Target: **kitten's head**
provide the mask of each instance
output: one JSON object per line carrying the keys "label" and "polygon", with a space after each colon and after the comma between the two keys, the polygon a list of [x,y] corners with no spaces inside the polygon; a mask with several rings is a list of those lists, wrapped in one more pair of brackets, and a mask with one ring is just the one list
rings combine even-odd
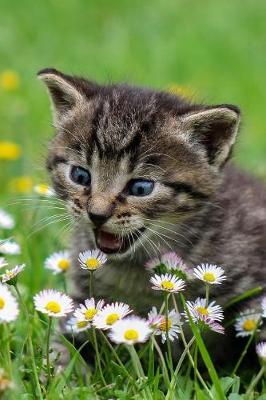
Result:
{"label": "kitten's head", "polygon": [[[210,202],[219,182],[223,165],[229,157],[236,137],[239,120],[239,111],[237,107],[229,105],[206,106],[191,104],[178,97],[162,92],[122,85],[102,86],[80,78],[66,75],[53,69],[39,71],[39,77],[47,85],[52,101],[56,134],[50,145],[47,164],[58,196],[66,201],[75,216],[90,226],[95,235],[95,244],[103,251],[110,254],[121,255],[140,244],[147,245],[152,230],[165,239],[170,236],[173,225],[162,225],[166,223],[177,225],[199,212]],[[160,232],[160,225],[169,230]]]}

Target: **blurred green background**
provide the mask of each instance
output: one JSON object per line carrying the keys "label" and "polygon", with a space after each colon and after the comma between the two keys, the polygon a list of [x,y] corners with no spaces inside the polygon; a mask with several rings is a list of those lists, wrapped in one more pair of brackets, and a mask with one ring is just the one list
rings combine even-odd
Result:
{"label": "blurred green background", "polygon": [[30,0],[1,0],[0,9],[0,75],[10,70],[17,74],[18,82],[12,90],[0,86],[0,109],[1,117],[0,132],[1,140],[13,140],[23,146],[23,156],[14,163],[9,164],[8,169],[15,175],[39,174],[45,154],[46,143],[52,133],[49,103],[43,86],[36,78],[36,72],[41,68],[52,66],[69,73],[81,74],[101,82],[122,81],[164,89],[174,84],[195,94],[195,100],[213,103],[236,103],[242,108],[243,121],[236,154],[237,162],[247,169],[260,175],[266,174],[266,139],[265,118],[266,96],[266,0],[237,0],[231,1],[201,0],[91,0],[48,0],[44,1]]}

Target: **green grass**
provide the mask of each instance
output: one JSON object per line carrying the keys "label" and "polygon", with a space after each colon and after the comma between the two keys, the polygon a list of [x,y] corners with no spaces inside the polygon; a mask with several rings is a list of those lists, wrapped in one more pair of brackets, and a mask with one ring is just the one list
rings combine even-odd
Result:
{"label": "green grass", "polygon": [[[12,361],[12,372],[16,386],[4,398],[36,399],[36,386],[33,382],[32,362],[29,345],[23,346],[28,332],[32,337],[38,373],[43,377],[44,371],[42,365],[46,327],[46,321],[33,314],[32,296],[41,289],[51,287],[63,289],[62,280],[46,272],[43,267],[43,261],[52,252],[68,246],[68,235],[60,224],[49,225],[38,231],[38,226],[33,227],[40,219],[52,214],[36,201],[29,206],[21,202],[9,189],[9,181],[17,176],[26,175],[32,176],[36,182],[47,179],[43,168],[47,144],[52,132],[48,98],[42,85],[36,78],[36,72],[43,67],[52,66],[67,72],[84,75],[101,82],[124,81],[163,89],[173,84],[189,87],[195,94],[195,100],[211,103],[233,103],[239,105],[243,113],[243,123],[235,154],[236,162],[252,172],[262,176],[266,176],[266,140],[264,119],[266,100],[265,48],[266,38],[265,22],[266,18],[266,4],[264,0],[207,1],[177,0],[108,0],[48,0],[44,1],[22,0],[2,0],[0,8],[0,73],[9,69],[16,71],[20,78],[20,86],[14,92],[5,92],[0,87],[0,107],[1,113],[0,140],[12,140],[22,145],[23,155],[18,161],[0,163],[0,207],[4,207],[15,216],[17,224],[12,234],[22,247],[21,257],[10,257],[10,263],[26,262],[27,268],[22,277],[20,289],[32,315],[30,329],[23,313],[11,333]],[[135,381],[135,385],[125,377],[125,373],[103,343],[100,351],[105,351],[106,381],[115,385],[109,390],[103,388],[98,370],[94,373],[86,366],[85,387],[81,370],[84,366],[81,358],[68,343],[73,355],[63,377],[53,381],[49,398],[84,399],[96,398],[143,399],[143,391],[152,391],[154,399],[173,398],[185,400],[208,398],[207,392],[197,380],[192,379],[193,375],[187,356],[176,379],[174,394],[167,394],[164,369],[153,366],[154,349],[147,347],[141,360],[149,380],[148,388],[143,377],[136,380],[136,371],[125,350],[120,352],[121,357],[125,357],[125,365]],[[249,384],[248,380],[228,377],[224,378],[218,368],[218,381],[214,369],[206,378],[206,385],[216,399],[221,389],[232,400],[238,400]],[[199,347],[204,354],[208,368],[212,368],[200,337],[195,330]],[[3,343],[0,351],[5,351],[6,342],[1,331]],[[259,383],[258,390],[266,396],[264,387]],[[8,237],[7,233],[0,232],[0,237]],[[250,373],[256,375],[257,365]],[[148,353],[150,362],[146,363]],[[170,381],[175,381],[172,375]]]}

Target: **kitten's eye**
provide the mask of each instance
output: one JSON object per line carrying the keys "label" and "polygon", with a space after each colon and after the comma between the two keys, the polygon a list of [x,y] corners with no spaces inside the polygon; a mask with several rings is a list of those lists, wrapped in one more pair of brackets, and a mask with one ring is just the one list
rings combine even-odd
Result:
{"label": "kitten's eye", "polygon": [[71,176],[72,181],[80,185],[85,186],[90,186],[91,182],[91,176],[90,172],[82,168],[77,166],[73,166],[70,173],[70,178]]}
{"label": "kitten's eye", "polygon": [[154,182],[149,180],[137,179],[130,181],[128,187],[129,194],[135,196],[146,196],[150,194],[153,190],[154,186]]}

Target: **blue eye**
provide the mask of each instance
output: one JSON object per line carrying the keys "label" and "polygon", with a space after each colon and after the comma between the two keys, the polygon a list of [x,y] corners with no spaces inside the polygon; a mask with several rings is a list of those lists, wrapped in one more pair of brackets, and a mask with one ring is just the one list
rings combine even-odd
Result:
{"label": "blue eye", "polygon": [[132,180],[129,184],[128,189],[130,195],[137,196],[146,196],[150,194],[153,190],[154,186],[154,182],[149,180],[137,179],[136,180]]}
{"label": "blue eye", "polygon": [[90,186],[91,182],[91,176],[90,172],[86,170],[81,167],[75,166],[73,166],[70,173],[70,178],[71,176],[72,181],[80,185],[85,186]]}

